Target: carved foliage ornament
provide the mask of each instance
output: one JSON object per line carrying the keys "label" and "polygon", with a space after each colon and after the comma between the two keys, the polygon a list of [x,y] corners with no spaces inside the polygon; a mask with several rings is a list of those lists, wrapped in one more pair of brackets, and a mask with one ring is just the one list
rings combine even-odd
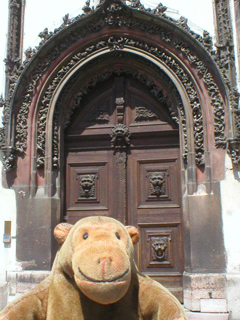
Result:
{"label": "carved foliage ornament", "polygon": [[0,128],[0,148],[3,148],[5,145],[5,135],[4,128]]}

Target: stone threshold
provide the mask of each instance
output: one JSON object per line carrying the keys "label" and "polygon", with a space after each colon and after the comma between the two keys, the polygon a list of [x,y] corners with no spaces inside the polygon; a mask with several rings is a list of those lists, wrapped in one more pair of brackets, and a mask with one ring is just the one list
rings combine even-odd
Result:
{"label": "stone threshold", "polygon": [[227,313],[208,313],[196,312],[186,311],[187,317],[188,315],[188,320],[229,320],[229,314]]}

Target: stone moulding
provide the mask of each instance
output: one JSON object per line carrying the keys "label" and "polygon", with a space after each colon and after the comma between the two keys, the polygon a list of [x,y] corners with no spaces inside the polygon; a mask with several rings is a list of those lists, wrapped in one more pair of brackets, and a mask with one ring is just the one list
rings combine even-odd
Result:
{"label": "stone moulding", "polygon": [[[27,137],[28,131],[27,120],[31,101],[41,77],[47,72],[49,64],[78,40],[106,28],[110,30],[114,28],[126,28],[130,30],[138,30],[146,34],[155,35],[164,43],[185,56],[191,65],[197,69],[199,77],[203,79],[210,97],[214,115],[214,126],[215,144],[217,148],[226,148],[227,138],[225,134],[224,105],[220,91],[212,76],[211,72],[200,56],[203,54],[208,56],[208,61],[212,60],[213,67],[217,70],[216,63],[220,74],[227,89],[226,93],[230,95],[233,91],[228,75],[228,70],[226,66],[226,58],[221,50],[213,51],[212,40],[209,34],[205,30],[202,37],[191,31],[187,24],[187,20],[182,17],[176,21],[166,16],[166,7],[160,5],[155,9],[146,9],[138,2],[129,7],[118,1],[105,0],[94,10],[84,10],[85,13],[71,20],[68,15],[63,18],[63,24],[52,33],[46,29],[39,35],[42,40],[39,46],[34,49],[29,48],[26,52],[26,61],[21,65],[17,67],[18,61],[11,77],[10,90],[6,101],[3,120],[5,129],[5,134],[2,145],[8,147],[7,141],[13,141],[12,150],[16,150],[18,154],[24,156],[27,146]],[[195,126],[194,134],[196,158],[197,165],[203,165],[204,159],[202,150],[203,140],[202,125],[202,115],[199,101],[194,92],[190,93],[193,87],[186,82],[185,88],[190,98]],[[16,96],[19,95],[19,87],[28,72],[31,78],[25,86],[20,108],[16,114],[16,127],[12,131],[5,128],[15,126],[10,116],[15,105]],[[131,42],[126,44],[125,40],[120,38],[116,40],[109,38],[108,47],[114,50],[120,50],[127,45],[131,46]],[[146,45],[135,41],[134,46],[138,46],[153,54],[160,55],[159,49]],[[43,128],[45,119],[41,108],[39,125]],[[44,139],[43,134],[38,140],[42,140],[38,147],[39,151],[44,145]],[[153,17],[150,23],[144,18],[146,14]],[[239,132],[239,127],[234,119],[235,132]],[[13,137],[8,137],[8,132],[15,132]],[[166,58],[165,63],[167,63],[168,56],[162,55],[161,59]],[[54,39],[56,46],[50,45]],[[11,170],[14,165],[4,169]],[[64,32],[69,34],[63,39]],[[48,53],[44,57],[44,51]],[[186,38],[190,40],[188,44]]]}

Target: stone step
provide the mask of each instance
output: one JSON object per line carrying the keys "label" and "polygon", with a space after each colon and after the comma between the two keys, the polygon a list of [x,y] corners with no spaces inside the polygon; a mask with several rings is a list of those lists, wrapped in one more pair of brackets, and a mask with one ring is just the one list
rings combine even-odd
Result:
{"label": "stone step", "polygon": [[227,313],[202,313],[186,311],[187,317],[188,315],[188,320],[229,320],[229,314]]}

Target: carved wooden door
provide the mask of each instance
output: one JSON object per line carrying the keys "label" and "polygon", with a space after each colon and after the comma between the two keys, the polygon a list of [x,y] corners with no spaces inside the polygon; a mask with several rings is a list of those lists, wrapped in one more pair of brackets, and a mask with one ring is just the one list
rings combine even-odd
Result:
{"label": "carved wooden door", "polygon": [[66,220],[73,224],[80,218],[91,215],[110,215],[125,224],[135,225],[140,230],[140,241],[136,248],[136,260],[140,270],[169,288],[182,301],[182,229],[181,225],[182,217],[180,183],[180,168],[178,126],[171,118],[164,105],[160,105],[148,90],[135,80],[127,76],[112,78],[91,92],[83,101],[81,107],[77,112],[66,134],[65,144],[66,156]]}

